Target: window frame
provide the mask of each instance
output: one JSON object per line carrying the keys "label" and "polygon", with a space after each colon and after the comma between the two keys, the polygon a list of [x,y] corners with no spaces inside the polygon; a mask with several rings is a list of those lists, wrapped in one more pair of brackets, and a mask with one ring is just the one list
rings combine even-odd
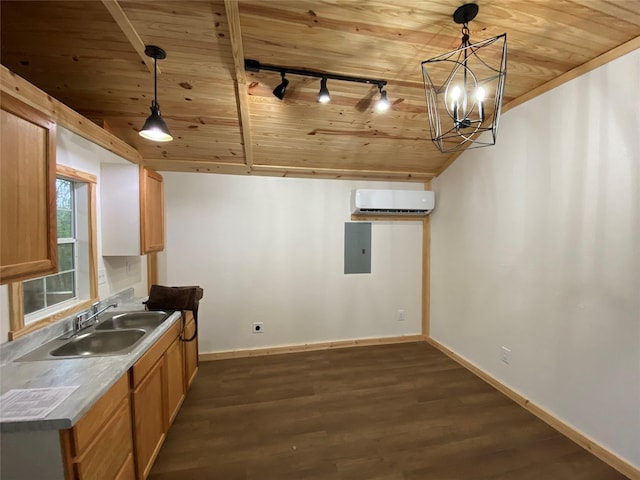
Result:
{"label": "window frame", "polygon": [[96,192],[97,176],[62,165],[56,165],[56,176],[87,185],[89,258],[89,298],[84,300],[78,300],[71,306],[26,325],[24,320],[23,285],[21,281],[8,284],[9,290],[9,319],[10,327],[8,335],[9,340],[14,340],[87,308],[98,299],[97,260],[97,231],[96,208]]}

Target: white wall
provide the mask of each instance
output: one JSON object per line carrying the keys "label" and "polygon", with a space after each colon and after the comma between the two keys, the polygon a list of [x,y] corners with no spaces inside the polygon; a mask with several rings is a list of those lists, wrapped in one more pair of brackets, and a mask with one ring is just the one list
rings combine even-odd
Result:
{"label": "white wall", "polygon": [[[166,253],[160,257],[161,283],[172,285],[200,284],[204,289],[204,297],[200,305],[199,347],[202,353],[341,340],[419,334],[421,330],[421,280],[422,222],[372,222],[372,274],[343,275],[344,223],[350,221],[350,191],[355,188],[389,188],[422,189],[421,184],[367,182],[174,173],[165,173]],[[264,334],[252,334],[252,322],[264,321]],[[406,321],[397,322],[397,309],[405,309]]]}
{"label": "white wall", "polygon": [[[439,202],[432,218],[431,269],[431,336],[485,371],[636,466],[640,467],[640,112],[637,93],[640,74],[640,54],[638,50],[508,112],[503,117],[496,146],[466,152],[433,183]],[[512,349],[510,366],[500,362],[501,345]]]}
{"label": "white wall", "polygon": [[[99,286],[99,297],[103,299],[127,288],[133,287],[136,295],[141,296],[146,295],[146,257],[142,256],[128,257],[102,257],[101,240],[100,163],[130,163],[120,157],[99,146],[94,144],[70,131],[58,126],[57,131],[57,139],[56,160],[58,164],[74,168],[83,172],[92,174],[97,177],[97,184],[96,199],[98,247],[98,269],[104,271],[106,276],[106,282]],[[6,341],[9,324],[7,286],[1,286],[0,291],[0,341]]]}

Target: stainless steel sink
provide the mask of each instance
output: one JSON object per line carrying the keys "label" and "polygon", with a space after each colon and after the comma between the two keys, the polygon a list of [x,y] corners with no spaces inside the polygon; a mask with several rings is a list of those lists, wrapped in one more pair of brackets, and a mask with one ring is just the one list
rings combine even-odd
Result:
{"label": "stainless steel sink", "polygon": [[136,329],[142,329],[147,331],[156,328],[170,316],[170,312],[160,311],[141,311],[139,312],[127,312],[113,315],[112,317],[99,323],[94,330],[98,331],[111,330]]}
{"label": "stainless steel sink", "polygon": [[78,334],[70,336],[67,334],[50,341],[20,358],[16,361],[30,361],[79,358],[119,355],[125,355],[133,351],[146,334],[158,327],[171,316],[172,312],[162,311],[131,311],[104,315],[106,319],[100,321],[97,325],[89,327]]}
{"label": "stainless steel sink", "polygon": [[130,330],[107,331],[100,332],[96,331],[80,335],[71,339],[63,345],[49,352],[53,357],[86,356],[90,356],[112,354],[124,354],[131,350],[133,346],[147,333],[143,330],[139,329],[128,329]]}

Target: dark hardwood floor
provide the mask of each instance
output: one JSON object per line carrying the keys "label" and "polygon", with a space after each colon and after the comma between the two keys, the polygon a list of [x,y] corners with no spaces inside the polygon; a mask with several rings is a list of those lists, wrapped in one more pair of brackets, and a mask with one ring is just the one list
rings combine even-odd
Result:
{"label": "dark hardwood floor", "polygon": [[222,480],[490,480],[605,480],[626,478],[513,402],[434,348],[424,343],[410,343],[203,362],[193,385],[156,461],[149,478],[155,480],[199,479]]}

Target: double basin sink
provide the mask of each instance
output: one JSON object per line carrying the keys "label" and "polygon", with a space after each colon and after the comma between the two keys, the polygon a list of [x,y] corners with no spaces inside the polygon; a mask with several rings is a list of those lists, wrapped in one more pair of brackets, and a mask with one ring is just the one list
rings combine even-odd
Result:
{"label": "double basin sink", "polygon": [[145,335],[159,326],[170,317],[172,312],[160,311],[134,311],[132,312],[115,313],[95,325],[72,336],[65,335],[49,342],[28,354],[17,360],[24,361],[118,355],[124,355],[132,352]]}

